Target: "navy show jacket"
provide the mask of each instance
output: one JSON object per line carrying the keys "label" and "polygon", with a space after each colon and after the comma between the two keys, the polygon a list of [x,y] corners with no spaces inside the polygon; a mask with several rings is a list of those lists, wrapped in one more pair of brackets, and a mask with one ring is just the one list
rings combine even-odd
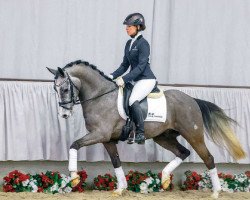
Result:
{"label": "navy show jacket", "polygon": [[119,68],[112,73],[114,79],[115,79],[125,73],[129,67],[130,65],[131,67],[130,72],[124,76],[123,77],[124,82],[126,83],[130,81],[136,81],[144,79],[156,79],[150,67],[149,61],[150,49],[149,43],[140,35],[134,42],[132,45],[131,50],[129,50],[132,39],[128,40],[126,44],[125,49],[123,60]]}

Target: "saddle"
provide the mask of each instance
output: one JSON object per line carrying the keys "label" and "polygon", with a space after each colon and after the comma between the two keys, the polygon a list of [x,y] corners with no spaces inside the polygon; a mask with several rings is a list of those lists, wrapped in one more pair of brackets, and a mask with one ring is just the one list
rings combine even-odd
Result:
{"label": "saddle", "polygon": [[[133,131],[133,123],[132,114],[130,110],[129,101],[129,99],[130,97],[134,86],[130,83],[127,83],[123,89],[123,105],[125,112],[128,117],[126,121],[126,123],[123,127],[121,135],[119,139],[119,140],[124,141],[128,138],[131,131]],[[147,98],[160,98],[163,94],[162,90],[160,90],[157,86],[157,81],[153,89],[150,94],[141,101],[140,100],[140,104],[143,114],[144,121],[147,117],[148,109],[148,105]]]}

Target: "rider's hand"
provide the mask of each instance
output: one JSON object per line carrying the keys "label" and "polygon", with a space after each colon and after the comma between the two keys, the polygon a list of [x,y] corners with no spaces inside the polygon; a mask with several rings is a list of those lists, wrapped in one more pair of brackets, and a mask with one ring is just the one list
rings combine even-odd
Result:
{"label": "rider's hand", "polygon": [[115,81],[118,86],[120,87],[124,87],[124,83],[125,85],[123,78],[122,77],[118,77]]}
{"label": "rider's hand", "polygon": [[109,74],[108,77],[113,80],[113,75]]}

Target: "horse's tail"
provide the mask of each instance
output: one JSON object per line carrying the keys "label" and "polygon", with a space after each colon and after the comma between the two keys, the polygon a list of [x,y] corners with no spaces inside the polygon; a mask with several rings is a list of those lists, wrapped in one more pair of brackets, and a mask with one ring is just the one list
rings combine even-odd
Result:
{"label": "horse's tail", "polygon": [[223,145],[236,160],[240,159],[245,157],[246,155],[239,141],[235,135],[231,127],[230,126],[231,123],[237,124],[237,122],[226,115],[223,110],[216,105],[210,102],[194,98],[197,103],[199,106],[202,113],[203,121],[203,122],[205,126],[206,132],[208,135],[213,141],[214,142],[219,145]]}

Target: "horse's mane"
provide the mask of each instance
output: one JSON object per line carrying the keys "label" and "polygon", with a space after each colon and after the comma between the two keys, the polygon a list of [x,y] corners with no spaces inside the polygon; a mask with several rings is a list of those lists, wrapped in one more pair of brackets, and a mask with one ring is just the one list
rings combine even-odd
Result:
{"label": "horse's mane", "polygon": [[91,64],[88,63],[90,62],[80,60],[76,60],[76,61],[68,63],[69,64],[65,65],[66,66],[62,68],[65,69],[72,67],[73,65],[77,65],[82,64],[86,66],[90,67],[94,70],[96,71],[102,76],[106,79],[110,81],[114,82],[113,80],[108,77],[108,76],[103,73],[105,72],[100,71],[95,65]]}

